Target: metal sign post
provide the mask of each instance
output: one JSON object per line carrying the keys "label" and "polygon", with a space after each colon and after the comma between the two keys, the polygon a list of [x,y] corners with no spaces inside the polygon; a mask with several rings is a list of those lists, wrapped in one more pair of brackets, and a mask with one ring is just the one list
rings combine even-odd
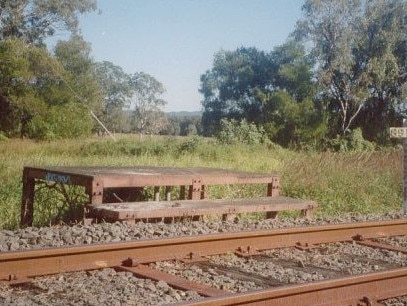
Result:
{"label": "metal sign post", "polygon": [[404,195],[403,202],[403,208],[404,214],[407,214],[407,119],[403,119],[403,127],[391,127],[390,130],[390,137],[393,138],[402,138],[403,140],[403,191]]}

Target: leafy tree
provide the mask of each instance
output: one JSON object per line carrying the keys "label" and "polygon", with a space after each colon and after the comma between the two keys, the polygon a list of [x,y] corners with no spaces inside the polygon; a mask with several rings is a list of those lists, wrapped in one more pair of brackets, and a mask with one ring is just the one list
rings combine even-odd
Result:
{"label": "leafy tree", "polygon": [[407,30],[406,26],[407,14],[407,2],[400,0],[385,1],[372,1],[366,3],[364,13],[364,21],[360,27],[361,42],[355,56],[359,62],[359,66],[365,66],[370,80],[368,87],[370,94],[364,107],[361,112],[360,116],[356,119],[356,124],[363,128],[363,133],[368,139],[377,141],[383,143],[388,141],[387,131],[389,126],[393,126],[397,125],[397,121],[401,121],[395,111],[399,103],[407,97],[407,92],[402,91],[407,85]]}
{"label": "leafy tree", "polygon": [[375,123],[386,122],[389,117],[392,108],[391,104],[401,97],[401,86],[406,82],[405,67],[406,49],[405,20],[407,13],[405,0],[393,0],[389,1],[373,0],[307,0],[303,6],[304,18],[298,22],[296,33],[298,37],[308,40],[312,43],[311,54],[317,63],[317,80],[321,99],[329,103],[328,107],[331,115],[331,134],[344,134],[355,126],[361,117]]}
{"label": "leafy tree", "polygon": [[134,112],[133,117],[134,126],[136,127],[136,131],[142,135],[147,134],[154,135],[161,134],[162,130],[164,130],[168,123],[167,119],[164,113],[161,109],[153,107],[155,108],[149,108],[144,110],[144,112],[141,112],[141,108],[137,108]]}
{"label": "leafy tree", "polygon": [[68,1],[58,0],[2,0],[0,3],[0,40],[6,40],[10,38],[18,38],[27,43],[42,44],[44,39],[53,35],[58,30],[66,30],[72,33],[78,33],[78,15],[93,11],[97,9],[97,0],[72,0]]}
{"label": "leafy tree", "polygon": [[313,42],[312,56],[318,60],[319,68],[317,76],[318,82],[326,99],[332,101],[333,111],[340,114],[339,126],[342,133],[349,129],[355,118],[362,108],[367,95],[366,86],[367,80],[363,74],[353,69],[355,63],[352,54],[353,48],[356,44],[357,35],[353,34],[357,31],[356,19],[360,16],[360,0],[321,1],[317,0],[307,0],[303,7],[305,18],[299,22],[297,28],[299,32]]}
{"label": "leafy tree", "polygon": [[[91,48],[90,44],[83,40],[82,36],[76,35],[72,35],[68,41],[58,41],[54,50],[56,57],[62,65],[67,73],[62,79],[62,81],[69,90],[69,100],[73,100],[79,103],[82,103],[87,110],[85,119],[91,118],[89,114],[94,117],[99,115],[102,111],[103,107],[102,103],[103,99],[103,95],[100,85],[94,77],[94,62],[91,56]],[[93,121],[94,126],[96,129],[100,128],[98,121]]]}
{"label": "leafy tree", "polygon": [[314,85],[312,81],[313,73],[313,62],[311,57],[307,56],[304,45],[301,44],[293,39],[288,39],[284,44],[275,48],[271,53],[271,58],[275,67],[277,67],[273,82],[273,88],[276,90],[286,90],[297,101],[301,101],[313,95]]}
{"label": "leafy tree", "polygon": [[89,133],[90,120],[88,112],[84,112],[83,103],[74,97],[65,81],[71,78],[69,73],[45,48],[28,45],[17,39],[10,39],[0,43],[0,82],[1,86],[0,113],[0,130],[4,131],[9,137],[18,135],[46,139],[65,137],[72,137]]}
{"label": "leafy tree", "polygon": [[132,97],[131,103],[134,108],[134,119],[136,131],[142,134],[157,134],[167,124],[162,109],[166,104],[166,101],[165,101],[159,97],[165,92],[164,86],[153,77],[148,74],[143,72],[139,72],[131,76],[130,82]]}
{"label": "leafy tree", "polygon": [[[72,50],[72,46],[76,43],[77,51],[86,45],[77,34],[70,41],[58,43],[56,50],[57,58],[48,53],[43,43],[44,39],[52,35],[58,30],[66,30],[72,33],[78,33],[78,16],[83,13],[92,11],[96,9],[96,0],[74,1],[47,0],[41,1],[17,0],[5,0],[0,2],[0,129],[10,136],[19,135],[40,138],[70,137],[88,133],[90,120],[89,115],[84,111],[83,102],[73,92],[73,88],[85,97],[87,106],[95,104],[98,99],[95,94],[95,89],[91,82],[83,78],[84,74],[76,74],[84,61],[80,63],[74,58],[69,58],[70,54],[66,50]],[[73,63],[79,64],[73,68]],[[64,114],[62,119],[59,114]],[[84,52],[89,51],[85,47]]]}
{"label": "leafy tree", "polygon": [[130,75],[126,74],[121,67],[117,66],[112,63],[104,60],[103,62],[95,63],[95,71],[94,75],[97,80],[104,98],[103,101],[101,118],[109,130],[118,131],[129,130],[128,125],[129,125],[127,113],[122,110],[129,108],[131,95],[130,80]]}
{"label": "leafy tree", "polygon": [[261,104],[255,98],[252,91],[255,87],[261,90],[267,90],[271,83],[276,67],[273,67],[270,57],[266,53],[255,48],[246,48],[242,47],[234,51],[220,51],[214,55],[213,67],[201,76],[201,86],[200,91],[204,96],[203,106],[204,110],[202,121],[205,135],[212,135],[220,130],[220,119],[225,118],[240,120],[244,118],[251,122],[257,122],[261,121]]}
{"label": "leafy tree", "polygon": [[60,105],[49,107],[44,106],[44,109],[39,112],[29,121],[28,126],[29,126],[27,135],[32,138],[47,140],[51,140],[61,138],[70,138],[82,136],[87,134],[91,131],[92,125],[92,119],[86,107],[81,103],[70,101],[70,102]]}
{"label": "leafy tree", "polygon": [[29,62],[27,56],[23,56],[28,52],[24,45],[18,40],[9,40],[8,42],[0,41],[0,130],[4,131],[8,136],[12,136],[18,133],[24,116],[22,107],[18,107],[18,98],[25,95],[28,90],[27,82],[30,75]]}
{"label": "leafy tree", "polygon": [[301,101],[296,101],[295,98],[286,91],[277,91],[272,93],[264,94],[259,97],[264,105],[264,115],[265,119],[264,128],[270,139],[279,144],[286,147],[299,148],[309,148],[313,149],[318,148],[321,141],[326,135],[327,131],[327,127],[324,114],[322,110],[315,107],[315,103],[310,97]]}
{"label": "leafy tree", "polygon": [[122,68],[113,64],[113,63],[106,61],[102,61],[104,62],[95,63],[95,76],[102,88],[104,95],[105,99],[105,103],[108,107],[115,108],[128,108],[130,103],[129,99],[131,95],[130,80],[131,76],[124,72]]}
{"label": "leafy tree", "polygon": [[168,123],[166,127],[162,130],[162,134],[167,135],[190,136],[197,135],[201,135],[202,133],[201,119],[201,115],[185,115],[185,116],[177,114],[176,115],[169,114],[167,117]]}
{"label": "leafy tree", "polygon": [[76,99],[87,105],[89,109],[98,112],[102,107],[102,94],[100,86],[94,76],[94,62],[91,56],[91,47],[88,42],[84,41],[82,37],[78,35],[74,35],[67,41],[59,41],[55,47],[55,56],[69,74],[62,81],[66,83],[70,90],[70,94]]}
{"label": "leafy tree", "polygon": [[179,135],[184,136],[198,135],[202,132],[201,125],[201,117],[199,116],[185,116],[180,120],[179,124],[180,128],[180,132]]}
{"label": "leafy tree", "polygon": [[283,145],[298,145],[324,136],[325,129],[320,129],[318,134],[314,133],[316,126],[323,125],[323,116],[311,99],[314,93],[313,75],[312,71],[313,63],[306,55],[304,45],[290,38],[285,44],[277,47],[271,52],[267,54],[254,48],[241,48],[233,52],[222,51],[215,56],[213,68],[201,77],[201,91],[204,95],[203,105],[205,109],[202,120],[202,125],[207,135],[216,134],[220,131],[224,131],[225,126],[221,124],[223,119],[234,119],[241,123],[242,118],[259,128],[264,128],[271,139]]}
{"label": "leafy tree", "polygon": [[41,98],[45,92],[56,91],[61,85],[57,78],[56,71],[62,73],[63,69],[59,64],[45,49],[27,45],[19,39],[8,39],[10,40],[0,42],[0,97],[1,95],[0,104],[0,129],[10,136],[14,136],[18,134],[22,136],[26,135],[29,121],[41,111],[46,105]]}
{"label": "leafy tree", "polygon": [[167,116],[167,124],[161,131],[163,135],[169,135],[176,136],[180,135],[180,129],[181,131],[180,124],[181,120],[179,117],[173,116]]}

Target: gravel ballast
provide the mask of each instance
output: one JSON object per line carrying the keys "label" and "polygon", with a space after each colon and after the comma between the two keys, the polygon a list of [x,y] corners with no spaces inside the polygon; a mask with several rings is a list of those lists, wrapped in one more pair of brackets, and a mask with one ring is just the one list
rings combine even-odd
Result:
{"label": "gravel ballast", "polygon": [[266,229],[316,225],[333,224],[352,222],[391,220],[403,218],[401,214],[390,214],[382,216],[344,216],[339,218],[310,220],[306,219],[286,220],[272,219],[255,221],[245,219],[226,222],[216,221],[207,222],[197,221],[186,221],[179,223],[168,224],[164,223],[146,223],[140,222],[132,225],[127,223],[115,222],[117,223],[101,223],[89,225],[83,225],[79,224],[71,226],[64,225],[38,228],[34,227],[30,227],[13,231],[6,230],[0,231],[0,252],[16,251],[39,248],[43,248],[100,243],[105,243],[134,240],[196,235]]}
{"label": "gravel ballast", "polygon": [[[150,263],[151,267],[197,282],[235,293],[261,289],[280,285],[302,283],[327,279],[336,273],[345,272],[349,275],[378,271],[383,269],[380,264],[385,263],[398,267],[407,265],[407,255],[383,250],[376,250],[353,243],[333,243],[319,249],[305,252],[292,248],[266,251],[258,258],[243,258],[230,254],[219,256],[214,256],[205,264],[187,264],[177,261]],[[54,247],[160,238],[265,229],[371,221],[393,220],[403,218],[402,214],[390,214],[383,216],[347,216],[331,219],[264,220],[258,221],[238,219],[228,222],[215,222],[187,221],[173,224],[155,223],[138,223],[134,225],[119,222],[68,226],[64,225],[38,228],[33,227],[11,231],[6,230],[0,231],[0,252],[5,252]],[[202,298],[195,292],[185,292],[171,288],[167,283],[138,278],[128,272],[118,272],[112,269],[103,269],[95,271],[84,271],[36,278],[31,284],[18,287],[0,286],[0,305],[159,305],[190,301]],[[404,247],[407,245],[405,237],[383,238],[385,242]],[[386,301],[386,305],[407,305],[405,297]],[[249,275],[242,277],[243,271]],[[314,270],[308,267],[321,267]],[[324,270],[331,270],[330,274]]]}

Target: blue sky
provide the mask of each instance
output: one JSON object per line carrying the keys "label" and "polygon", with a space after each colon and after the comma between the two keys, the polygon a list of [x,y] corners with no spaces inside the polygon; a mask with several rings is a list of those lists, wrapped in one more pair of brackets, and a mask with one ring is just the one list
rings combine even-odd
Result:
{"label": "blue sky", "polygon": [[93,13],[81,17],[80,25],[84,39],[92,44],[94,61],[109,61],[123,68],[125,72],[132,74],[141,71],[150,74],[163,84],[166,89],[166,93],[163,98],[167,101],[166,111],[200,111],[202,96],[198,91],[200,84],[200,75],[212,67],[213,55],[220,50],[234,50],[240,46],[255,47],[261,50],[270,51],[276,46],[282,44],[293,30],[296,22],[301,16],[301,6],[305,0],[114,0],[97,0],[101,14]]}

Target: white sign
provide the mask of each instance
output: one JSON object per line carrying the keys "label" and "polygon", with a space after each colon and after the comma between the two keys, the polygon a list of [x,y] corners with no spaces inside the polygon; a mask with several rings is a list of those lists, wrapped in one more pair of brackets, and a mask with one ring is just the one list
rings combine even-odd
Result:
{"label": "white sign", "polygon": [[407,138],[407,127],[390,127],[390,138]]}

